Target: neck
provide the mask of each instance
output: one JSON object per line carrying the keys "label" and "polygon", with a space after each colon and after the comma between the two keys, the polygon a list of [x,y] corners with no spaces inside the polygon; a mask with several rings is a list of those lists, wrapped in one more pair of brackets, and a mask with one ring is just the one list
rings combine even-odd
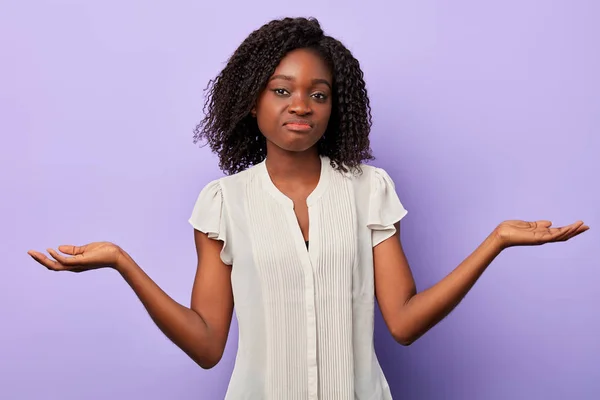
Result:
{"label": "neck", "polygon": [[321,167],[321,159],[317,151],[316,146],[306,151],[300,152],[291,152],[280,149],[267,149],[266,166],[269,172],[271,179],[275,182],[288,183],[291,181],[312,182],[319,179]]}

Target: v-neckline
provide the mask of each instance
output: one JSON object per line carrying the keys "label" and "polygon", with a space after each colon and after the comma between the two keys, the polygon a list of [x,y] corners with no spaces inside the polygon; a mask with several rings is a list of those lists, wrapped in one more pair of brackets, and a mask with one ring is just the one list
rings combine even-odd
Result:
{"label": "v-neckline", "polygon": [[[321,164],[320,174],[318,183],[311,193],[307,197],[306,202],[307,208],[314,204],[322,195],[328,186],[330,174],[330,167],[331,169],[329,158],[325,156],[320,156]],[[273,182],[266,167],[266,158],[258,165],[260,169],[265,189],[278,201],[284,205],[293,209],[294,205],[293,200],[280,191]]]}
{"label": "v-neckline", "polygon": [[325,156],[320,156],[321,163],[321,167],[319,180],[316,186],[306,199],[306,203],[308,214],[308,238],[311,246],[307,246],[307,242],[304,237],[298,220],[295,213],[293,200],[287,196],[277,188],[271,179],[266,166],[266,158],[257,166],[259,170],[263,188],[277,201],[285,207],[286,215],[298,253],[307,266],[312,265],[319,251],[319,238],[317,237],[319,230],[319,208],[314,206],[326,191],[329,184],[331,171],[330,159]]}

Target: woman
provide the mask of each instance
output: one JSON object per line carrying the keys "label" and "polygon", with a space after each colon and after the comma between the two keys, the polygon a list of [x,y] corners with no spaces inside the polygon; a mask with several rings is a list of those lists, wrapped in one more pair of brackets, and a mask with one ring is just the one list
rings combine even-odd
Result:
{"label": "woman", "polygon": [[175,302],[155,284],[121,247],[107,242],[76,246],[59,246],[60,253],[49,248],[50,258],[32,250],[28,254],[51,270],[79,272],[102,267],[115,268],[131,286],[159,328],[202,368],[212,368],[222,358],[235,302],[240,331],[238,353],[227,399],[391,399],[389,388],[376,357],[373,345],[374,301],[376,297],[389,330],[398,343],[409,345],[445,317],[462,299],[493,259],[506,247],[568,240],[588,229],[581,221],[562,228],[551,228],[550,222],[505,221],[496,227],[479,247],[442,281],[418,294],[400,242],[400,221],[407,213],[396,194],[393,182],[384,170],[363,164],[372,159],[369,143],[371,119],[369,103],[359,63],[340,42],[324,34],[316,20],[286,18],[268,23],[243,41],[209,89],[205,118],[196,130],[195,140],[205,139],[220,158],[220,167],[229,175],[208,184],[200,193],[190,219],[194,232],[198,261],[190,309]]}

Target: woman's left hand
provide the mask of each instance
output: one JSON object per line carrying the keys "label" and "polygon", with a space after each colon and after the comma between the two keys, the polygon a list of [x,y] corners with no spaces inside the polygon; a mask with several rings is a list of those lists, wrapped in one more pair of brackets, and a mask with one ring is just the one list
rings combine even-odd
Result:
{"label": "woman's left hand", "polygon": [[524,246],[541,245],[546,243],[566,241],[588,230],[590,228],[581,221],[562,227],[552,227],[552,222],[543,220],[531,222],[516,220],[503,221],[496,229],[495,232],[496,237],[500,239],[501,244],[503,248],[515,246]]}

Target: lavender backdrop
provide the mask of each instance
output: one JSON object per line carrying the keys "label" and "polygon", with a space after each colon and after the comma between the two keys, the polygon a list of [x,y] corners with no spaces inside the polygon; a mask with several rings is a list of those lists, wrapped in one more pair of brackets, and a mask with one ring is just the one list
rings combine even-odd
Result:
{"label": "lavender backdrop", "polygon": [[592,1],[403,1],[395,5],[383,0],[365,2],[308,0],[295,4],[268,0],[242,1],[40,1],[0,2],[0,127],[1,253],[0,298],[0,399],[16,399],[223,399],[236,352],[237,326],[234,322],[224,360],[210,372],[200,369],[158,331],[130,289],[113,271],[104,270],[82,274],[52,273],[33,263],[25,251],[106,239],[122,245],[169,294],[188,305],[195,265],[192,231],[186,221],[201,186],[220,175],[214,155],[191,144],[192,128],[200,120],[204,86],[248,33],[270,19],[286,15],[315,15],[328,32],[344,41],[362,62],[374,107],[373,145],[378,165],[389,170],[410,213],[403,225],[403,240],[420,290],[430,286],[453,268],[503,219],[550,219],[561,225],[583,218],[593,229],[572,243],[511,250],[501,256],[452,315],[409,349],[394,344],[378,316],[376,348],[397,399],[596,399],[600,397],[599,241],[600,104],[599,3]]}

